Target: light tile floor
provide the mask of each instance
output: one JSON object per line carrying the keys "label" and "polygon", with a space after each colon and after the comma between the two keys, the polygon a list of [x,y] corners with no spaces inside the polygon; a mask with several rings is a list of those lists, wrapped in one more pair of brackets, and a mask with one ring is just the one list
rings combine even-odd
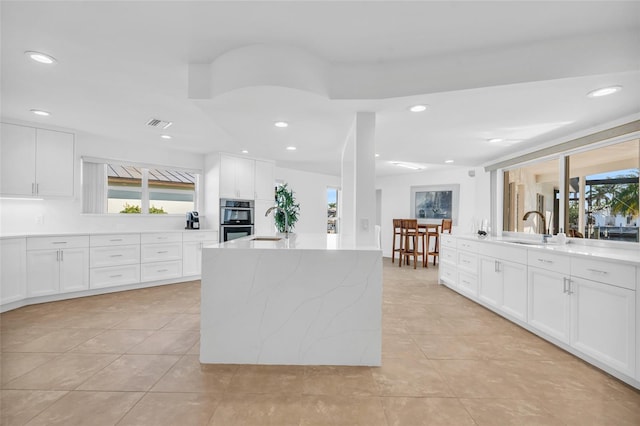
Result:
{"label": "light tile floor", "polygon": [[402,268],[384,259],[383,367],[332,367],[200,365],[199,360],[199,281],[31,306],[0,315],[1,349],[1,425],[290,425],[616,425],[640,425],[640,392],[605,374],[437,283],[437,268],[422,269]]}

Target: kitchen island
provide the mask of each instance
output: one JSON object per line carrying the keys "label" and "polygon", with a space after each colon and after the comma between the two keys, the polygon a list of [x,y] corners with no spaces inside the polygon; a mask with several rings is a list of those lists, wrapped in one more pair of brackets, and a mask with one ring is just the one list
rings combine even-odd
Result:
{"label": "kitchen island", "polygon": [[201,336],[200,359],[202,363],[307,365],[352,365],[381,366],[382,256],[380,249],[374,246],[357,246],[351,241],[334,234],[292,234],[288,240],[283,236],[262,238],[253,236],[204,247],[202,262]]}

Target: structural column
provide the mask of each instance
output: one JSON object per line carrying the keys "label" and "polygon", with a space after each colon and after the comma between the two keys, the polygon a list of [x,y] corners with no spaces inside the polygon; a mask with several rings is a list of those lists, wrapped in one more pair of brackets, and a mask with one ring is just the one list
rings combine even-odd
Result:
{"label": "structural column", "polygon": [[351,131],[344,144],[342,159],[342,232],[345,237],[353,237],[357,245],[371,245],[376,244],[375,238],[376,208],[375,185],[375,112],[357,112]]}

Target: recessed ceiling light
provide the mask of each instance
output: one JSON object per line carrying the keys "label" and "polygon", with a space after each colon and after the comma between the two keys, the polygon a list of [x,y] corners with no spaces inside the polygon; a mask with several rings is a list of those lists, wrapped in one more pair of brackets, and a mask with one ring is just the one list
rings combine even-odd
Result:
{"label": "recessed ceiling light", "polygon": [[377,154],[376,152],[375,156],[376,158],[380,157],[380,154]]}
{"label": "recessed ceiling light", "polygon": [[26,55],[31,59],[37,62],[45,64],[52,64],[56,62],[57,62],[55,58],[49,55],[40,52],[32,51],[26,51],[25,54]]}
{"label": "recessed ceiling light", "polygon": [[428,106],[424,105],[415,105],[413,106],[412,106],[408,109],[412,112],[422,112],[426,110]]}
{"label": "recessed ceiling light", "polygon": [[504,141],[504,139],[500,138],[493,138],[486,140],[490,143],[499,143]]}
{"label": "recessed ceiling light", "polygon": [[391,161],[390,163],[396,166],[406,168],[412,170],[421,170],[425,168],[421,166],[413,164],[400,162],[395,161]]}
{"label": "recessed ceiling light", "polygon": [[622,88],[622,86],[611,86],[609,87],[599,88],[588,93],[587,96],[592,98],[596,97],[600,97],[610,95],[620,91]]}
{"label": "recessed ceiling light", "polygon": [[168,135],[164,135],[164,134],[160,136],[163,139],[168,139],[166,140],[172,139],[172,136]]}
{"label": "recessed ceiling light", "polygon": [[278,121],[274,123],[274,127],[275,126],[279,128],[284,128],[288,127],[289,124],[286,122],[282,121]]}
{"label": "recessed ceiling light", "polygon": [[452,159],[448,160],[443,161],[448,164],[454,163],[454,160],[450,160]]}
{"label": "recessed ceiling light", "polygon": [[289,146],[285,148],[287,149],[285,150],[294,151],[297,149],[295,146]]}
{"label": "recessed ceiling light", "polygon": [[34,109],[29,110],[34,114],[36,115],[43,116],[49,116],[51,115],[50,112],[42,110]]}
{"label": "recessed ceiling light", "polygon": [[250,152],[247,150],[242,150],[241,153],[243,154],[247,154]]}

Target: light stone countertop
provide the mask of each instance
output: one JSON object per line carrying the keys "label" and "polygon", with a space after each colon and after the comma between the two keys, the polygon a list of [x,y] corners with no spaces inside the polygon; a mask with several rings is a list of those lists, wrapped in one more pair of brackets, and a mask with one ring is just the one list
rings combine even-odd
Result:
{"label": "light stone countertop", "polygon": [[481,239],[476,236],[471,234],[465,235],[456,235],[456,237],[471,240],[496,244],[507,244],[524,248],[542,251],[549,251],[560,254],[588,256],[596,259],[609,260],[630,263],[640,267],[640,243],[635,248],[632,243],[621,243],[622,247],[608,247],[593,245],[588,245],[585,240],[569,239],[567,244],[559,244],[551,239],[549,243],[545,244],[529,238],[520,238],[508,236],[498,237],[489,237]]}
{"label": "light stone countertop", "polygon": [[162,233],[203,232],[201,231],[211,232],[218,232],[218,229],[201,229],[197,230],[183,229],[158,229],[156,230],[136,230],[138,231],[127,230],[90,231],[62,232],[40,232],[18,233],[5,233],[0,235],[0,239],[8,238],[39,237],[53,237],[76,236],[99,235],[122,234],[139,234]]}
{"label": "light stone countertop", "polygon": [[[205,248],[241,249],[271,249],[294,250],[347,250],[380,251],[380,249],[374,245],[357,245],[353,238],[344,237],[340,234],[318,234],[294,233],[289,235],[289,239],[284,238],[284,234],[280,234],[267,236],[254,235],[216,244],[207,245]],[[260,240],[260,238],[280,238],[278,241]]]}

